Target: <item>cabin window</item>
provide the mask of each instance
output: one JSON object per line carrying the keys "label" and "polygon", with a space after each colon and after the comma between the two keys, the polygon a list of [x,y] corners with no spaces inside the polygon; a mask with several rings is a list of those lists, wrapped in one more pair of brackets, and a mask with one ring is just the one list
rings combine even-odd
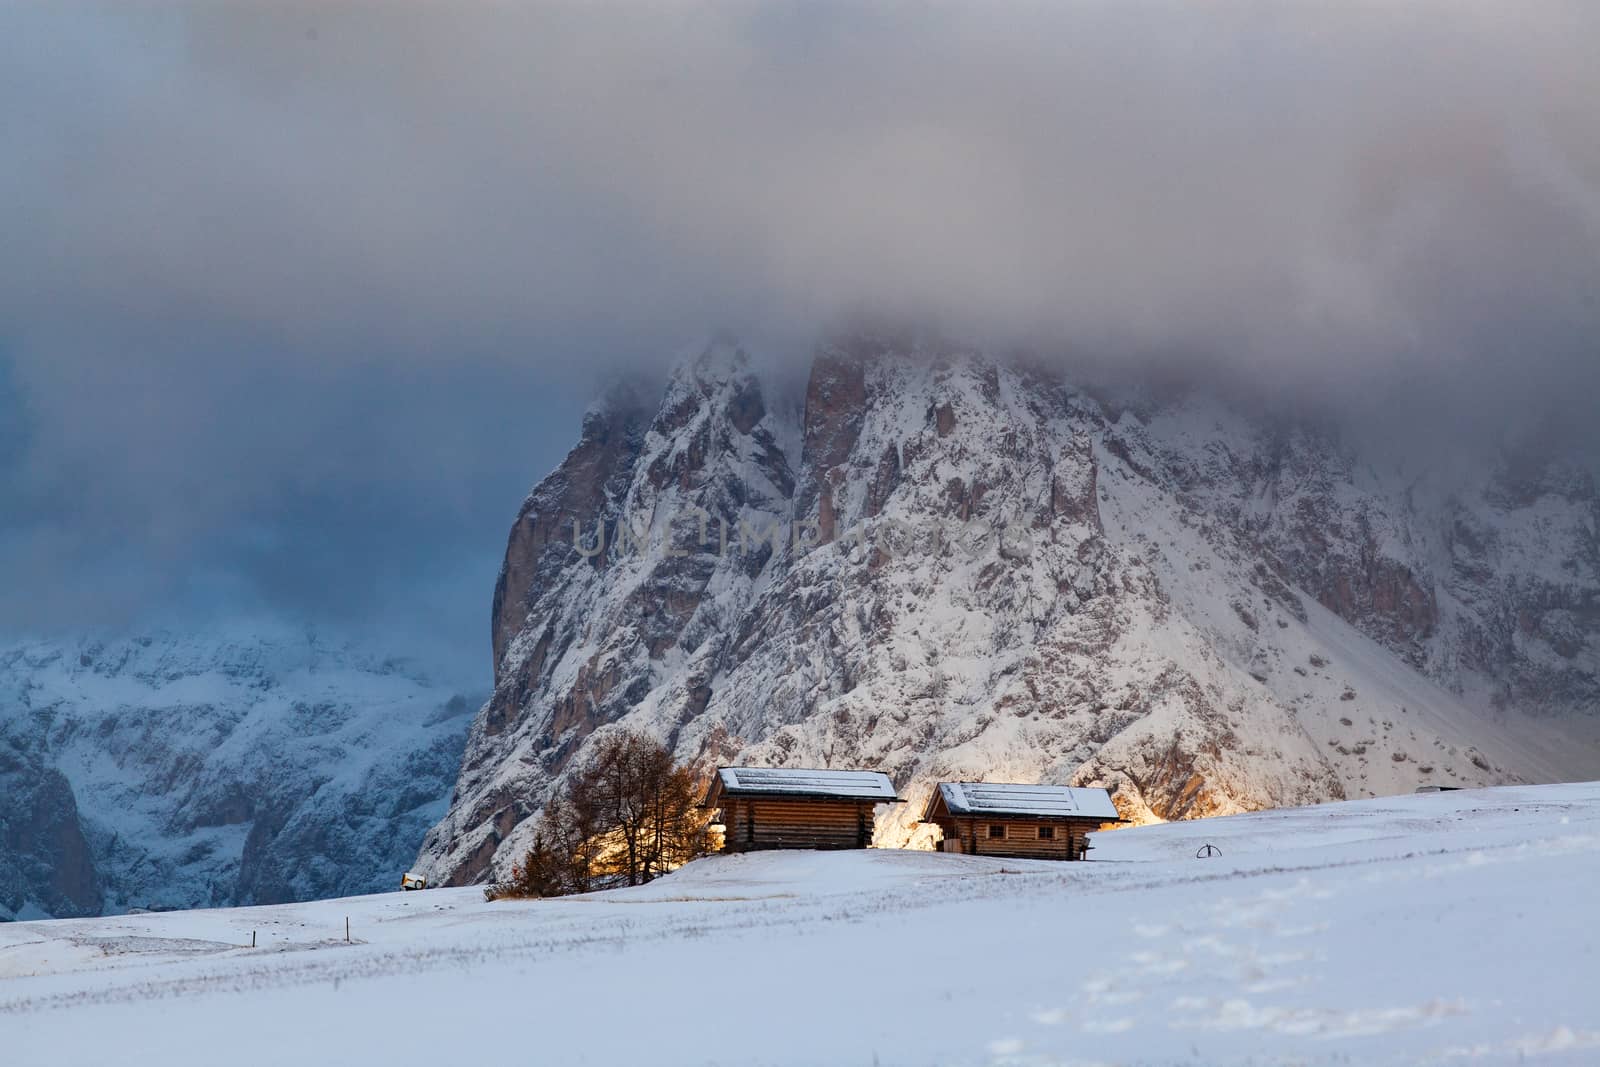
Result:
{"label": "cabin window", "polygon": [[1041,840],[1055,840],[1055,826],[1040,826],[1038,829],[1038,838]]}
{"label": "cabin window", "polygon": [[1004,839],[1006,836],[1006,827],[1002,824],[991,824],[988,829],[988,837],[991,839]]}

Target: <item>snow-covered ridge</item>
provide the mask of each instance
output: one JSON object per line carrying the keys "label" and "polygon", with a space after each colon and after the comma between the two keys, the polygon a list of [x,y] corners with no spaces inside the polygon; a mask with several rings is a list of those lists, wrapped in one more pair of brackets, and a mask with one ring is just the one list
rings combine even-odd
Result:
{"label": "snow-covered ridge", "polygon": [[442,814],[468,722],[470,703],[408,664],[379,657],[353,643],[282,626],[260,625],[197,634],[168,632],[121,638],[23,642],[0,648],[0,776],[6,801],[0,822],[0,918],[283,901],[386,888],[402,873],[425,829]]}
{"label": "snow-covered ridge", "polygon": [[[911,823],[936,780],[988,780],[1112,786],[1126,816],[1170,819],[1410,790],[1419,785],[1568,780],[1600,773],[1600,501],[1587,474],[1525,456],[1486,467],[1477,479],[1444,486],[1395,457],[1370,457],[1335,434],[1240,412],[1198,392],[1154,400],[1082,390],[1052,374],[941,343],[861,333],[822,345],[798,406],[728,343],[683,362],[657,403],[636,397],[594,409],[569,459],[532,492],[514,526],[495,603],[496,691],[474,724],[450,813],[427,837],[419,862],[439,877],[468,882],[505,868],[528,845],[529,819],[594,734],[621,724],[658,735],[685,760],[795,767],[863,767],[884,769],[911,803],[879,821],[879,842],[899,845],[928,833]],[[600,553],[574,547],[570,530],[662,529],[691,514],[714,528],[781,531],[778,538],[727,547],[718,540],[613,538]]]}

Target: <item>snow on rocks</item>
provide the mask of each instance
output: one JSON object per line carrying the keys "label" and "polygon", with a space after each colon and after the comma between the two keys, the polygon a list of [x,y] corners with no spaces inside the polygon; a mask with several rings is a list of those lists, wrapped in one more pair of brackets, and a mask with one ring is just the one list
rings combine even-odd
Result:
{"label": "snow on rocks", "polygon": [[[528,845],[532,816],[597,733],[623,726],[661,737],[684,761],[885,770],[911,803],[879,818],[880,844],[925,840],[914,815],[937,780],[985,780],[1109,786],[1129,818],[1174,819],[1409,790],[1418,785],[1560,780],[1600,772],[1600,730],[1590,721],[1600,644],[1580,608],[1600,585],[1595,497],[1580,480],[1512,479],[1519,489],[1428,495],[1408,472],[1380,473],[1333,437],[1275,426],[1194,394],[1138,404],[1085,393],[1048,374],[933,339],[860,331],[824,343],[798,406],[731,341],[685,359],[655,405],[609,406],[562,466],[535,490],[514,529],[496,607],[497,690],[475,722],[449,814],[429,834],[417,863],[435,879],[461,884],[503,873]],[[1558,589],[1544,554],[1569,578]]]}
{"label": "snow on rocks", "polygon": [[286,626],[265,624],[204,634],[157,632],[131,638],[23,642],[0,650],[0,919],[290,900],[390,887],[406,868],[426,828],[440,817],[471,714],[471,703],[416,670],[345,641]]}

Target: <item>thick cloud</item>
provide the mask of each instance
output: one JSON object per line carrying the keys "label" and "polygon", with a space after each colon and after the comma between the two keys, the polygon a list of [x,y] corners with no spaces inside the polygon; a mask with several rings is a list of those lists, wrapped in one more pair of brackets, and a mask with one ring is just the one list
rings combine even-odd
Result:
{"label": "thick cloud", "polygon": [[558,456],[595,367],[634,367],[717,327],[800,345],[819,324],[855,307],[935,320],[961,333],[1245,381],[1291,399],[1320,398],[1377,412],[1395,394],[1478,436],[1501,421],[1587,418],[1600,377],[1600,64],[1600,8],[1591,3],[1270,4],[826,5],[364,5],[6,8],[0,16],[0,363],[0,416],[27,431],[0,433],[8,511],[0,563],[27,593],[11,624],[238,596],[371,617],[418,603],[407,589],[434,582],[465,619],[481,612],[504,525],[525,485]]}

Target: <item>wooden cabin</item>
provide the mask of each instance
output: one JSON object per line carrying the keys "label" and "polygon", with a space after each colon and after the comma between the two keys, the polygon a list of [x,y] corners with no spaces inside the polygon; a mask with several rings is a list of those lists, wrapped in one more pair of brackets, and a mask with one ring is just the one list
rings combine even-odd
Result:
{"label": "wooden cabin", "polygon": [[1123,822],[1106,789],[1044,785],[984,783],[940,783],[931,796],[920,821],[938,825],[944,833],[941,851],[1040,859],[1082,860],[1088,851],[1087,835],[1105,824]]}
{"label": "wooden cabin", "polygon": [[888,776],[875,771],[774,768],[719,768],[711,784],[703,805],[718,812],[713,821],[723,824],[724,853],[768,849],[865,849],[872,844],[875,806],[900,801]]}

